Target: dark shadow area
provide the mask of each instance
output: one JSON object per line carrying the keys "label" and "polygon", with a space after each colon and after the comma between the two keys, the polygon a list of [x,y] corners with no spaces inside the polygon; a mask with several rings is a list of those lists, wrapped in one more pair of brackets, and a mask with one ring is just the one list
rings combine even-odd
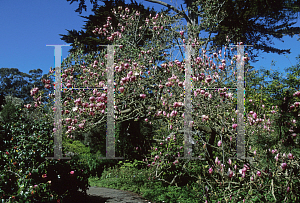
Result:
{"label": "dark shadow area", "polygon": [[107,202],[108,199],[112,199],[110,198],[102,198],[101,196],[93,195],[95,194],[91,195],[86,195],[81,192],[78,191],[78,192],[71,197],[68,198],[63,202],[68,203],[103,203]]}

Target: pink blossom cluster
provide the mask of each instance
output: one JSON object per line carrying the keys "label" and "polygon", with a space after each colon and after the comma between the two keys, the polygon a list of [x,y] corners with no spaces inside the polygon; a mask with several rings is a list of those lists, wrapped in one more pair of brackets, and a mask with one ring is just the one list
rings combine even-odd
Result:
{"label": "pink blossom cluster", "polygon": [[202,115],[202,119],[203,123],[204,121],[208,121],[209,117],[206,115]]}
{"label": "pink blossom cluster", "polygon": [[300,91],[298,91],[294,93],[293,96],[296,97],[294,96],[300,97]]}
{"label": "pink blossom cluster", "polygon": [[37,92],[38,94],[39,88],[35,87],[37,88],[34,88],[30,91],[31,95],[32,96],[36,94]]}
{"label": "pink blossom cluster", "polygon": [[49,79],[45,80],[43,77],[42,81],[45,85],[45,88],[50,89],[51,87],[50,83],[51,83]]}
{"label": "pink blossom cluster", "polygon": [[205,90],[198,89],[197,88],[195,92],[194,90],[194,95],[196,98],[198,94],[204,95],[206,97],[212,98],[212,96],[209,92],[205,92]]}

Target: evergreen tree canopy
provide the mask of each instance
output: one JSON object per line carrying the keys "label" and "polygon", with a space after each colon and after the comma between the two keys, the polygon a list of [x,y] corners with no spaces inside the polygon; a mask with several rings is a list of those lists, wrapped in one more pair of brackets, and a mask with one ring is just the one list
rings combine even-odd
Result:
{"label": "evergreen tree canopy", "polygon": [[[107,17],[112,17],[112,27],[117,30],[119,22],[115,18],[111,13],[113,8],[117,10],[120,5],[124,10],[126,6],[127,7],[132,10],[139,10],[141,14],[141,18],[144,19],[150,15],[148,14],[154,14],[155,10],[149,8],[145,9],[143,5],[139,4],[135,1],[134,3],[132,0],[130,4],[125,4],[125,0],[116,0],[112,1],[102,1],[106,4],[93,10],[95,15],[85,16],[80,16],[88,20],[82,29],[85,29],[80,31],[72,30],[68,30],[68,35],[59,34],[63,37],[60,39],[67,43],[71,43],[72,48],[68,51],[71,52],[75,51],[79,47],[74,43],[76,38],[80,44],[84,44],[83,53],[86,54],[93,51],[99,51],[107,48],[102,46],[97,45],[108,45],[112,43],[104,36],[100,37],[100,35],[96,35],[92,32],[95,28],[104,24],[107,22]],[[142,45],[144,41],[140,41],[137,45],[138,46]],[[145,39],[147,38],[147,35],[144,35]]]}
{"label": "evergreen tree canopy", "polygon": [[[35,87],[38,87],[41,92],[42,89],[46,95],[47,93],[47,95],[53,91],[53,87],[49,88],[51,89],[46,89],[43,84],[41,80],[46,78],[47,75],[42,76],[42,72],[44,72],[40,69],[35,70],[30,70],[29,73],[31,74],[24,73],[20,71],[16,68],[0,68],[0,106],[5,104],[5,96],[11,96],[22,99],[23,100],[25,104],[30,103],[34,101],[31,95],[30,94],[30,90]],[[45,102],[45,98],[42,98],[42,102]]]}

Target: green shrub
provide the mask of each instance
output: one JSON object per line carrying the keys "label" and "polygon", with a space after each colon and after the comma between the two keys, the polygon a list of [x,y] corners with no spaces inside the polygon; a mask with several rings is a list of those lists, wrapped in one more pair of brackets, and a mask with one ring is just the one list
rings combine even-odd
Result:
{"label": "green shrub", "polygon": [[80,188],[85,193],[88,187],[89,168],[80,160],[78,156],[72,156],[71,160],[61,159],[62,160],[52,159],[46,159],[46,157],[53,157],[54,153],[53,146],[53,142],[54,138],[52,132],[53,127],[51,118],[41,118],[39,122],[33,121],[26,117],[24,113],[20,108],[15,111],[16,119],[10,123],[4,123],[0,130],[4,135],[3,137],[8,138],[2,140],[3,145],[0,151],[1,160],[0,173],[0,198],[2,201],[12,201],[13,199],[17,202],[57,202],[58,199],[63,200],[71,196]]}
{"label": "green shrub", "polygon": [[16,113],[17,109],[21,107],[19,106],[14,105],[12,101],[8,101],[4,106],[1,112],[1,113],[0,117],[3,122],[6,123],[10,123],[14,121],[17,117],[18,115]]}

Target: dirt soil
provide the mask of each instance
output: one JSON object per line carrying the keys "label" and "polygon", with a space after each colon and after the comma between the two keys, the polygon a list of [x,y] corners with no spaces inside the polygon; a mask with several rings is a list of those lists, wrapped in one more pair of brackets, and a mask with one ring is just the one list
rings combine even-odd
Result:
{"label": "dirt soil", "polygon": [[119,190],[115,189],[99,187],[90,187],[87,191],[88,196],[85,196],[79,192],[76,196],[72,197],[72,200],[69,200],[65,203],[152,203],[141,196],[141,195],[128,191]]}

